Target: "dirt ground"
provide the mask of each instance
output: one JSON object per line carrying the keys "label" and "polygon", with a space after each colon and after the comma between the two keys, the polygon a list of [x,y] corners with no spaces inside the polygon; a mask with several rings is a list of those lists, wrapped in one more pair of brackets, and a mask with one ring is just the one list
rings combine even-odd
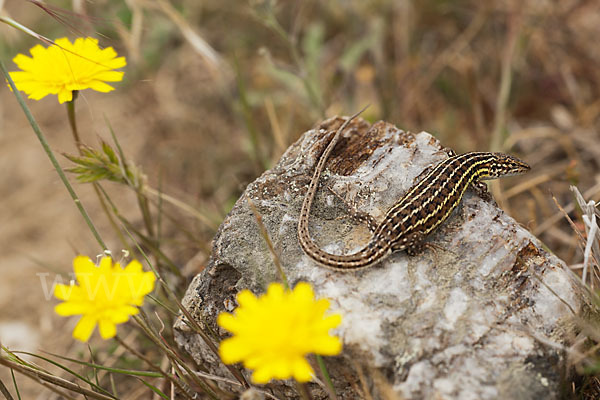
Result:
{"label": "dirt ground", "polygon": [[[56,354],[73,355],[85,350],[86,346],[73,341],[70,334],[77,318],[66,319],[54,314],[53,307],[58,303],[51,295],[52,283],[71,280],[72,260],[76,255],[83,254],[94,258],[101,250],[51,164],[12,93],[4,87],[0,91],[0,204],[0,336],[2,343],[12,349],[35,352],[48,351]],[[157,93],[154,86],[161,77],[154,75],[135,82],[124,94],[120,91],[104,94],[88,91],[82,92],[77,105],[78,126],[84,143],[98,148],[100,138],[113,143],[106,121],[110,122],[127,157],[147,173],[149,184],[197,207],[203,206],[216,222],[224,215],[225,209],[215,204],[227,204],[231,193],[241,187],[245,174],[236,174],[244,166],[235,167],[235,159],[243,156],[235,144],[235,134],[216,136],[207,123],[201,129],[196,117],[184,118],[169,114],[169,108],[158,105],[169,93]],[[55,95],[39,101],[26,101],[63,168],[74,166],[60,153],[77,154],[69,126],[65,106],[59,104]],[[164,249],[181,268],[200,250],[199,260],[207,252],[214,227],[206,227],[183,213],[178,214],[197,239],[197,243],[177,236],[164,239],[174,241]],[[121,259],[121,247],[90,185],[80,184],[70,175],[71,181],[84,206],[116,259]],[[141,218],[135,195],[116,183],[104,183],[104,187],[121,212],[141,227]],[[17,377],[23,399],[46,398],[50,393],[23,377]],[[214,163],[233,165],[229,170],[214,174],[205,173]],[[12,381],[4,368],[0,368],[0,379],[7,383]],[[228,148],[228,153],[214,151],[213,145]],[[201,202],[207,193],[215,194],[214,200]],[[195,276],[199,269],[186,270],[187,277]],[[174,230],[166,222],[165,235]],[[191,62],[185,66],[192,70],[198,65]],[[177,215],[177,210],[170,206],[170,211]],[[180,110],[173,104],[175,115]],[[202,268],[200,262],[192,268]],[[225,181],[222,189],[216,186]],[[91,343],[98,343],[97,336]]]}
{"label": "dirt ground", "polygon": [[[11,348],[36,352],[42,349],[63,354],[74,344],[67,333],[75,321],[58,317],[52,310],[56,302],[50,291],[57,273],[65,280],[70,279],[71,261],[76,254],[97,255],[100,250],[61,182],[11,93],[2,88],[1,101],[0,168],[1,172],[0,187],[1,198],[0,225],[0,328],[3,344]],[[47,135],[52,148],[57,152],[72,152],[76,150],[71,139],[65,109],[52,97],[39,102],[28,102],[40,125]],[[81,114],[93,117],[96,123],[88,130],[90,139],[101,132],[106,136],[102,113],[122,130],[125,114],[131,122],[136,115],[130,104],[116,104],[123,96],[96,96],[90,93],[89,100],[95,103],[94,109],[103,111],[90,116],[89,108]],[[100,231],[105,232],[109,228],[90,187],[76,184],[76,190]],[[143,148],[144,140],[139,134],[121,138],[130,152],[136,154]],[[24,398],[34,398],[41,388],[25,384]],[[127,196],[117,190],[114,195],[127,209]],[[10,382],[4,369],[0,374],[5,382]],[[115,241],[107,237],[106,241],[116,247]]]}

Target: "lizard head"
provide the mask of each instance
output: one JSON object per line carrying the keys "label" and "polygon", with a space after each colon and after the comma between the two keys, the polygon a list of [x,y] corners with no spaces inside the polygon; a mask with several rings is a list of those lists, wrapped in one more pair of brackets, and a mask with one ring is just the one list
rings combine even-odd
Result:
{"label": "lizard head", "polygon": [[481,179],[491,179],[508,176],[519,175],[528,172],[531,168],[527,163],[513,156],[502,153],[493,153],[488,166],[488,173]]}

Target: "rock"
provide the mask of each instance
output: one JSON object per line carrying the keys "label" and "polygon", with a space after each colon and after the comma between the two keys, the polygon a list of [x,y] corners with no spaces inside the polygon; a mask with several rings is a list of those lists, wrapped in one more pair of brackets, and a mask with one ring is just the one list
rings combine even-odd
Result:
{"label": "rock", "polygon": [[[341,327],[336,332],[344,341],[343,355],[325,358],[339,398],[474,399],[554,399],[560,394],[563,354],[547,343],[566,344],[574,332],[572,317],[586,304],[578,281],[561,260],[543,250],[540,242],[497,206],[480,198],[470,188],[456,211],[427,241],[434,244],[421,255],[410,257],[404,252],[394,253],[383,263],[354,273],[334,272],[315,264],[300,249],[296,232],[297,219],[311,174],[324,145],[325,134],[341,125],[342,118],[331,118],[305,133],[282,157],[278,164],[249,185],[217,232],[208,267],[193,280],[183,301],[199,322],[226,338],[226,333],[215,325],[217,314],[235,308],[235,294],[245,288],[262,294],[269,282],[279,280],[273,261],[245,197],[250,197],[259,210],[291,285],[303,280],[312,284],[317,296],[330,298],[333,310],[344,315]],[[370,125],[359,117],[350,124],[330,158],[311,214],[310,233],[329,253],[354,253],[368,242],[370,231],[348,215],[347,206],[328,190],[326,185],[378,219],[414,182],[418,175],[428,166],[447,157],[437,140],[428,133],[408,134],[383,121]],[[177,343],[214,374],[232,377],[201,339],[180,320],[175,325]],[[264,387],[279,398],[297,398],[292,381],[274,381]],[[326,398],[326,392],[316,384],[309,385],[315,398]]]}

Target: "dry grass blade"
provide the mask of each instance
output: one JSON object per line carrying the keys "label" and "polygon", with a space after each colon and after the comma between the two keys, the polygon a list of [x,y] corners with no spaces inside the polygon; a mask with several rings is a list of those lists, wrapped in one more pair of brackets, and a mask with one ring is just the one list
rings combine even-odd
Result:
{"label": "dry grass blade", "polygon": [[83,394],[84,395],[91,399],[102,400],[114,400],[116,397],[104,395],[86,388],[81,387],[81,386],[49,373],[37,370],[0,357],[0,364],[34,380],[40,382],[50,383],[52,385],[61,387],[77,393]]}
{"label": "dry grass blade", "polygon": [[273,102],[271,98],[266,98],[264,102],[267,113],[268,118],[270,122],[272,135],[277,146],[277,153],[282,154],[286,149],[286,140],[282,131]]}
{"label": "dry grass blade", "polygon": [[584,239],[579,230],[573,221],[568,214],[568,212],[561,206],[556,198],[557,197],[552,196],[554,202],[557,207],[561,213],[561,214],[567,221],[575,233],[578,234],[580,240],[583,241],[583,238]]}
{"label": "dry grass blade", "polygon": [[[471,21],[467,27],[453,41],[432,63],[422,81],[418,82],[416,87],[419,91],[423,91],[431,85],[444,69],[453,63],[460,55],[463,50],[467,48],[483,27],[488,16],[488,11],[484,6]],[[418,96],[421,101],[425,99]]]}
{"label": "dry grass blade", "polygon": [[[534,229],[532,233],[537,236],[541,235],[543,233],[552,226],[558,222],[563,218],[563,214],[555,214],[555,215],[547,219],[535,229]],[[584,198],[591,198],[595,201],[600,201],[600,183],[598,183],[586,191],[583,195]],[[572,212],[575,208],[575,203],[571,202],[566,206],[564,208],[564,212],[568,213]]]}
{"label": "dry grass blade", "polygon": [[[596,204],[594,200],[586,201],[579,191],[575,186],[571,186],[570,189],[575,195],[577,202],[583,213],[582,217],[584,224],[587,236],[586,244],[584,252],[584,257],[582,277],[583,283],[586,284],[587,273],[590,266],[590,261],[593,259],[597,268],[600,257],[600,248],[598,241],[600,234],[596,220]],[[593,289],[594,283],[590,278],[590,284]]]}
{"label": "dry grass blade", "polygon": [[183,211],[195,217],[199,221],[210,229],[215,230],[218,228],[218,224],[211,219],[211,217],[197,209],[182,201],[174,197],[147,186],[144,186],[143,191],[148,194],[160,199],[164,200],[177,207]]}
{"label": "dry grass blade", "polygon": [[[14,399],[8,390],[8,389],[0,379],[0,393],[8,400],[12,400]],[[0,5],[1,7],[1,3],[0,1]]]}
{"label": "dry grass blade", "polygon": [[[494,152],[501,151],[505,138],[508,103],[511,91],[511,85],[513,77],[513,72],[512,68],[515,57],[517,40],[519,38],[522,22],[522,18],[518,15],[513,17],[508,16],[509,34],[502,60],[501,72],[500,89],[497,96],[494,115],[494,125],[489,147],[490,151]],[[497,181],[492,181],[490,185],[491,191],[499,206],[502,208],[506,207],[506,200],[500,188],[500,183]]]}
{"label": "dry grass blade", "polygon": [[19,23],[13,19],[5,15],[0,15],[0,22],[4,22],[4,23],[25,33],[37,39],[49,44],[53,44],[52,40],[35,32],[32,30]]}
{"label": "dry grass blade", "polygon": [[278,256],[274,248],[267,231],[262,221],[262,217],[259,212],[254,203],[250,198],[251,197],[246,196],[247,201],[256,219],[258,226],[263,237],[273,257],[273,261],[275,265],[284,285],[286,289],[289,289],[289,285],[284,271],[282,267]]}
{"label": "dry grass blade", "polygon": [[221,74],[229,72],[229,68],[227,68],[226,64],[218,53],[199,35],[195,32],[186,19],[182,17],[178,11],[166,0],[156,0],[162,10],[181,31],[181,32],[185,38],[192,46],[205,60],[214,72],[218,72]]}
{"label": "dry grass blade", "polygon": [[175,378],[175,376],[164,371],[158,366],[153,363],[150,359],[143,354],[127,344],[125,339],[121,339],[118,335],[114,338],[120,343],[120,345],[132,354],[142,360],[154,371],[160,373],[167,379],[176,387],[180,390],[180,394],[186,398],[190,399],[192,395],[188,393],[189,389],[183,386],[183,382],[182,382]]}
{"label": "dry grass blade", "polygon": [[131,13],[131,22],[129,30],[120,22],[114,25],[128,50],[132,63],[138,65],[141,59],[142,50],[140,45],[142,39],[143,27],[144,11],[138,1],[134,0],[127,0],[126,2],[130,9]]}
{"label": "dry grass blade", "polygon": [[364,372],[361,367],[356,361],[352,360],[352,363],[359,379],[359,380],[363,394],[365,400],[373,400],[373,397],[371,396]]}
{"label": "dry grass blade", "polygon": [[204,381],[195,375],[191,369],[178,354],[169,347],[167,342],[152,327],[144,314],[140,313],[139,315],[135,315],[133,318],[146,334],[146,335],[167,356],[171,362],[172,366],[177,369],[177,374],[180,376],[184,376],[180,368],[181,367],[187,372],[187,376],[194,380],[194,383],[198,385],[207,396],[212,399],[218,399],[218,397],[209,383]]}

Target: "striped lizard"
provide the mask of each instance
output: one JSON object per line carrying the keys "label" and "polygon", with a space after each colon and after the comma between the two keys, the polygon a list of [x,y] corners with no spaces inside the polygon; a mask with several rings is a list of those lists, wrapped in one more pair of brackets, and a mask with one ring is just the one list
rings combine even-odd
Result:
{"label": "striped lizard", "polygon": [[303,251],[312,259],[322,266],[335,270],[345,271],[362,269],[381,262],[393,252],[405,250],[410,255],[416,255],[423,251],[425,238],[446,220],[461,200],[467,188],[471,185],[485,184],[479,181],[524,173],[531,169],[529,165],[515,157],[501,153],[481,152],[473,152],[452,156],[434,166],[389,209],[379,224],[374,224],[371,216],[364,216],[370,224],[372,235],[365,247],[355,253],[346,255],[335,255],[322,250],[310,236],[308,227],[310,210],[318,187],[320,177],[330,154],[337,143],[343,131],[360,112],[347,119],[333,135],[318,161],[302,206],[298,224],[298,238]]}

